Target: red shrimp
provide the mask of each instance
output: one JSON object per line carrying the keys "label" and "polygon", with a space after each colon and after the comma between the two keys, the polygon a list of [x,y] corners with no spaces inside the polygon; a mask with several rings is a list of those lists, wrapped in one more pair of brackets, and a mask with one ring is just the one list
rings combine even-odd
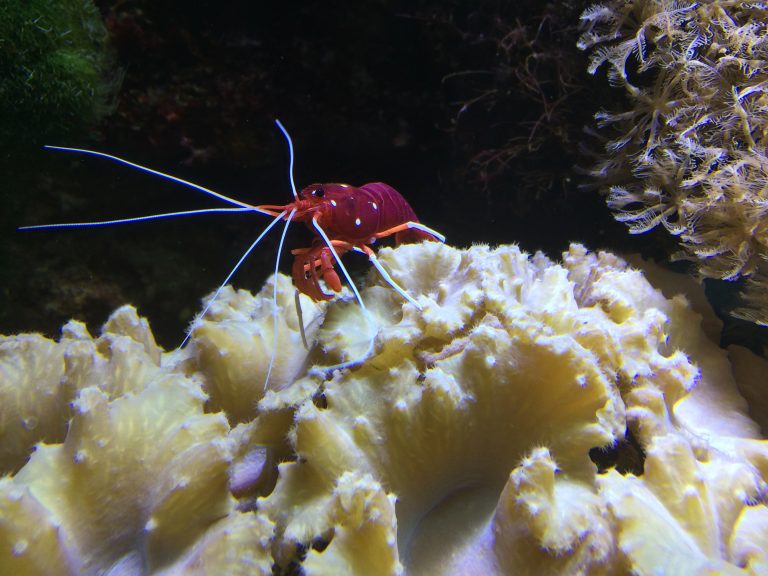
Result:
{"label": "red shrimp", "polygon": [[[249,247],[207,303],[198,319],[203,318],[223,288],[246,258],[265,235],[282,219],[286,222],[278,250],[278,262],[288,225],[293,220],[303,222],[317,234],[310,247],[294,250],[293,280],[298,290],[316,300],[327,300],[334,296],[322,290],[321,279],[331,291],[340,292],[341,282],[335,268],[334,261],[342,271],[364,312],[365,307],[361,297],[340,259],[340,255],[351,250],[364,253],[390,285],[407,300],[419,308],[419,304],[396,283],[378,261],[371,246],[379,239],[395,234],[396,243],[424,240],[445,240],[441,234],[421,224],[405,199],[393,187],[380,182],[366,184],[358,188],[344,184],[312,184],[297,194],[293,178],[293,145],[289,134],[277,119],[277,125],[287,140],[290,153],[290,165],[289,172],[294,201],[285,205],[253,205],[224,195],[183,179],[101,152],[73,148],[50,146],[46,148],[90,155],[108,159],[190,187],[228,203],[230,207],[176,212],[106,221],[25,226],[18,229],[40,229],[101,226],[206,213],[237,212],[256,212],[272,216],[273,220]],[[273,307],[273,314],[276,334],[277,326],[277,308]],[[267,374],[265,391],[272,368],[273,355]],[[184,345],[192,332],[193,324],[180,347]],[[277,285],[275,281],[273,297],[276,301]]]}
{"label": "red shrimp", "polygon": [[[414,211],[400,193],[386,183],[376,182],[357,187],[344,184],[313,184],[304,188],[298,195],[298,200],[286,205],[260,205],[259,209],[274,215],[295,210],[294,220],[302,222],[315,231],[324,230],[330,242],[330,246],[321,235],[317,237],[310,248],[294,249],[293,282],[300,291],[316,300],[328,300],[334,296],[323,291],[319,281],[321,277],[328,288],[336,292],[341,291],[341,283],[335,270],[333,252],[338,256],[352,249],[364,253],[379,267],[371,246],[377,240],[394,234],[396,244],[426,240],[443,240],[442,236],[419,223]],[[392,284],[391,278],[384,276]]]}

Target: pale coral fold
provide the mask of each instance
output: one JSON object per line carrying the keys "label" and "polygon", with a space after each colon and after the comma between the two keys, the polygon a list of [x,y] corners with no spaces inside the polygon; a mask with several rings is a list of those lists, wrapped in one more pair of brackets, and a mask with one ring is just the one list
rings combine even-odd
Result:
{"label": "pale coral fold", "polygon": [[[100,338],[90,339],[83,326],[70,322],[59,345],[66,360],[64,383],[80,387],[66,415],[52,409],[46,417],[70,424],[62,443],[38,444],[30,459],[15,476],[0,479],[0,574],[130,574],[153,573],[176,574],[207,573],[228,558],[227,574],[269,573],[271,563],[267,549],[272,531],[271,523],[263,517],[239,515],[228,489],[228,471],[232,458],[226,418],[221,414],[206,414],[203,409],[206,398],[199,377],[189,377],[160,365],[161,352],[133,308],[123,307],[112,316]],[[43,353],[49,353],[50,343],[39,340]]]}

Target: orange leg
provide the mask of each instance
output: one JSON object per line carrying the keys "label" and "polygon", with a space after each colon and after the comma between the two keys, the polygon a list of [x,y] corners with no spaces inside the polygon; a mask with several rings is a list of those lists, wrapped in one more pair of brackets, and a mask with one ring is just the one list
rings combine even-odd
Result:
{"label": "orange leg", "polygon": [[401,287],[394,281],[386,270],[381,264],[370,246],[366,245],[361,245],[354,250],[365,253],[368,257],[370,261],[379,272],[386,282],[405,299],[414,305],[417,309],[422,310],[421,306]]}
{"label": "orange leg", "polygon": [[386,237],[396,233],[414,229],[419,230],[428,234],[441,242],[445,242],[445,238],[443,235],[420,223],[411,221],[390,228],[386,230],[377,233],[373,236],[378,239]]}

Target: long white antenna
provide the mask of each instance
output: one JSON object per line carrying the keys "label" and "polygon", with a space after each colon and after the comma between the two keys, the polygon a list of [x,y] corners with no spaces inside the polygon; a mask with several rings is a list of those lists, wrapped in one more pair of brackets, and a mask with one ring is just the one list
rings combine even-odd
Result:
{"label": "long white antenna", "polygon": [[172,175],[144,166],[129,161],[112,155],[101,152],[84,149],[54,146],[47,145],[43,148],[85,154],[105,158],[137,169],[184,185],[232,204],[246,208],[257,210],[256,207],[244,202],[229,197],[194,183]]}
{"label": "long white antenna", "polygon": [[415,306],[418,310],[422,310],[421,305],[415,300],[401,287],[393,280],[388,272],[379,261],[372,249],[368,249],[364,250],[356,247],[353,250],[357,252],[365,254],[368,256],[369,260],[379,272],[386,282],[406,300]]}
{"label": "long white antenna", "polygon": [[266,392],[273,367],[278,344],[278,318],[277,297],[278,271],[281,254],[286,234],[290,223],[296,212],[296,208],[293,208],[286,219],[286,223],[283,230],[278,248],[275,265],[273,288],[273,348],[264,385],[264,392]]}
{"label": "long white antenna", "polygon": [[121,219],[112,220],[72,223],[62,223],[26,226],[18,227],[17,230],[29,230],[59,228],[108,226],[118,224],[128,223],[190,215],[227,212],[253,212],[253,208],[213,208],[173,212]]}
{"label": "long white antenna", "polygon": [[251,252],[267,233],[287,214],[287,210],[274,217],[272,221],[262,232],[241,257],[207,303],[204,309],[196,318],[193,322],[179,348],[183,347],[189,339],[197,321],[203,318],[219,295],[221,291],[243,262]]}
{"label": "long white antenna", "polygon": [[317,217],[313,217],[312,222],[314,227],[322,237],[329,248],[355,295],[362,309],[367,315],[367,310],[358,291],[358,290],[342,262],[339,256],[336,252],[329,238],[317,221]]}
{"label": "long white antenna", "polygon": [[294,180],[294,149],[291,137],[288,132],[279,119],[275,119],[276,124],[283,134],[288,144],[289,150],[289,174],[292,191],[295,200],[299,200]]}
{"label": "long white antenna", "polygon": [[[273,300],[273,333],[274,341],[273,352],[271,356],[264,388],[266,390],[273,366],[277,344],[277,276],[280,256],[288,226],[296,211],[294,207],[288,217],[281,237],[276,261]],[[246,251],[236,264],[208,302],[202,312],[197,318],[202,320],[221,291],[245,259],[272,227],[287,214],[289,210],[283,210],[279,215],[275,216],[273,220]],[[286,138],[289,149],[289,174],[293,197],[298,200],[293,174],[294,158],[294,150],[292,141],[287,131],[280,121],[276,119],[276,124]],[[205,192],[209,192],[218,197],[222,196],[214,192],[177,178],[107,155],[96,153],[128,164],[162,176],[167,176],[171,179],[190,185]],[[194,324],[192,324],[179,348],[183,347],[190,337]],[[255,207],[247,205],[255,210],[264,213],[269,213]]]}

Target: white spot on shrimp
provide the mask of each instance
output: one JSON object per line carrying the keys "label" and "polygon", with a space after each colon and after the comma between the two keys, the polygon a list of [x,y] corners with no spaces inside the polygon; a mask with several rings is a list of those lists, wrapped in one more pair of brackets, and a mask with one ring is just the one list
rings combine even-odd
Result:
{"label": "white spot on shrimp", "polygon": [[372,208],[375,210],[379,209],[378,208],[377,204],[374,201],[372,204]]}
{"label": "white spot on shrimp", "polygon": [[336,207],[337,205],[336,201],[335,200],[331,200],[330,202],[332,206]]}
{"label": "white spot on shrimp", "polygon": [[361,222],[360,218],[356,218],[355,223],[356,226],[360,226],[361,224]]}

